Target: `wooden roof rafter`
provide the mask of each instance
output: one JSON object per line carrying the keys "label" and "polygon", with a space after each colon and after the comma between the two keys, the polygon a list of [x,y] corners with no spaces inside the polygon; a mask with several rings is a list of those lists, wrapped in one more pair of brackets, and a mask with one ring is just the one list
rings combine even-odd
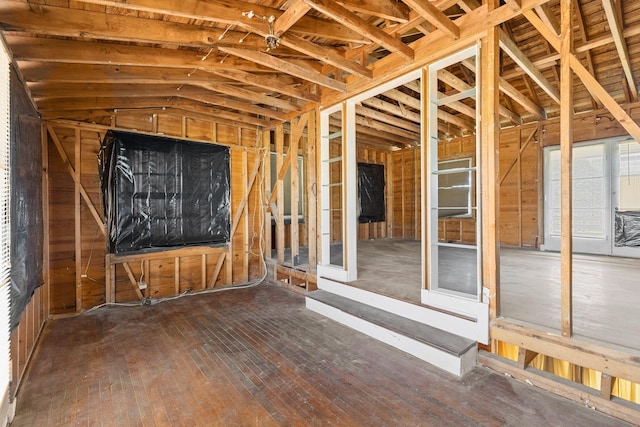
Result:
{"label": "wooden roof rafter", "polygon": [[[628,114],[589,72],[575,55],[575,51],[567,56],[571,69],[580,79],[583,83],[604,105],[625,130],[636,140],[640,140],[640,126],[634,122]],[[559,53],[560,50],[560,38],[551,30],[542,21],[535,12],[529,10],[524,12],[525,16],[529,21],[538,31]]]}
{"label": "wooden roof rafter", "polygon": [[500,48],[504,51],[542,88],[556,103],[560,103],[559,91],[554,87],[542,73],[522,51],[518,47],[514,41],[502,30],[500,32]]}
{"label": "wooden roof rafter", "polygon": [[408,59],[413,59],[414,55],[413,49],[405,44],[400,40],[388,34],[379,28],[370,24],[366,21],[344,7],[329,0],[303,0],[307,4],[319,12],[348,27],[354,31],[359,32],[371,40],[387,49],[400,55]]}
{"label": "wooden roof rafter", "polygon": [[633,101],[638,100],[638,91],[636,86],[631,68],[631,64],[630,57],[626,41],[623,32],[623,24],[616,10],[613,0],[602,0],[603,7],[611,32],[613,39],[624,73],[630,94]]}
{"label": "wooden roof rafter", "polygon": [[456,39],[460,37],[460,30],[455,23],[428,0],[402,0],[420,14],[428,21],[437,28],[441,30],[451,38]]}

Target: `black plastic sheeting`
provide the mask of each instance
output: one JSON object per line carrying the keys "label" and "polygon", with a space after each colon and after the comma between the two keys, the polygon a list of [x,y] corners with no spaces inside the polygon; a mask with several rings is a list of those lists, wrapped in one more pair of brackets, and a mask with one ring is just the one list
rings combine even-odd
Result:
{"label": "black plastic sheeting", "polygon": [[627,212],[615,211],[615,246],[618,247],[640,246],[640,211],[625,211]]}
{"label": "black plastic sheeting", "polygon": [[230,233],[230,157],[229,148],[224,146],[116,131],[109,131],[105,136],[99,155],[99,164],[108,233],[108,250],[112,253],[123,253],[151,248],[159,248],[228,242]]}
{"label": "black plastic sheeting", "polygon": [[385,220],[385,196],[384,192],[385,186],[385,180],[384,165],[362,163],[358,163],[358,191],[359,213],[359,223],[381,222]]}
{"label": "black plastic sheeting", "polygon": [[41,122],[21,84],[12,69],[11,78],[11,138],[10,142],[11,162],[10,172],[11,200],[11,236],[10,258],[11,262],[11,329],[16,327],[35,290],[43,284],[43,253],[42,162]]}

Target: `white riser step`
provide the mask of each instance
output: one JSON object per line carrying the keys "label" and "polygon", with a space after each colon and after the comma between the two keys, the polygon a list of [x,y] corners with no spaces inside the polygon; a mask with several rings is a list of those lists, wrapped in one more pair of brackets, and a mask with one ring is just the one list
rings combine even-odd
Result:
{"label": "white riser step", "polygon": [[322,291],[316,291],[307,295],[306,300],[307,308],[378,340],[401,350],[437,367],[457,376],[462,376],[468,372],[476,365],[477,345],[474,341],[465,339],[381,310]]}
{"label": "white riser step", "polygon": [[318,277],[318,289],[322,290],[383,310],[387,311],[414,321],[429,325],[453,334],[486,344],[488,343],[488,309],[484,316],[479,316],[475,319],[460,317],[424,306],[410,303],[379,294],[354,287],[322,277]]}

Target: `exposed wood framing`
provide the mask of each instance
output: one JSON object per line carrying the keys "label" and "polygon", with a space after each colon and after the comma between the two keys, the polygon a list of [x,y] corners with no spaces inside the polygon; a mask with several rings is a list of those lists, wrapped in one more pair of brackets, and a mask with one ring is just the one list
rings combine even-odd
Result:
{"label": "exposed wood framing", "polygon": [[[481,46],[481,72],[482,84],[480,88],[481,106],[480,134],[482,143],[480,152],[481,160],[480,169],[482,192],[481,196],[482,246],[482,279],[483,287],[489,289],[489,303],[490,315],[492,319],[500,315],[499,233],[499,193],[497,184],[499,171],[499,134],[500,126],[498,109],[499,101],[500,43],[501,39],[499,27],[495,27],[488,30]],[[498,6],[498,2],[494,0],[488,3],[488,8],[493,9]]]}
{"label": "exposed wood framing", "polygon": [[325,15],[330,17],[336,21],[341,23],[356,32],[362,34],[371,40],[390,50],[399,54],[408,59],[413,59],[414,55],[413,49],[402,42],[398,39],[388,34],[375,26],[370,24],[352,12],[336,3],[329,0],[304,0],[306,4]]}
{"label": "exposed wood framing", "polygon": [[615,46],[621,61],[627,84],[632,97],[632,102],[638,99],[638,93],[631,68],[631,61],[627,45],[623,33],[623,25],[615,9],[614,0],[603,0],[602,3],[605,13],[612,35]]}
{"label": "exposed wood framing", "polygon": [[71,163],[55,131],[51,125],[47,125],[47,130],[69,172],[77,186],[77,188],[95,220],[102,234],[106,236],[106,228],[103,220],[97,211],[86,191],[79,180],[79,173],[77,175],[74,167]]}
{"label": "exposed wood framing", "polygon": [[427,0],[405,0],[404,2],[414,9],[433,25],[444,32],[445,34],[454,39],[460,38],[460,30],[456,24],[433,4]]}
{"label": "exposed wood framing", "polygon": [[560,71],[561,77],[560,130],[561,174],[561,209],[562,213],[561,220],[561,331],[563,336],[570,337],[573,329],[572,280],[573,275],[572,258],[573,223],[572,214],[572,187],[573,117],[573,75],[569,60],[573,53],[573,33],[572,29],[573,13],[573,5],[571,0],[561,0],[561,34],[560,43],[561,65]]}

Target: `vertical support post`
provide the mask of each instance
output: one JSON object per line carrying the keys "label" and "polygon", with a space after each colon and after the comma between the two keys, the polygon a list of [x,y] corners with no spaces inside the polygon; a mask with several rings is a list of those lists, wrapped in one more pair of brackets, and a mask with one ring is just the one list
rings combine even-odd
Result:
{"label": "vertical support post", "polygon": [[[283,182],[277,185],[277,191],[276,204],[277,208],[276,229],[276,240],[277,260],[278,264],[284,264],[284,237],[285,233],[284,228],[284,187]],[[276,158],[276,168],[279,172],[283,166],[284,134],[283,124],[277,126],[275,132]]]}
{"label": "vertical support post", "polygon": [[560,53],[561,60],[560,75],[560,140],[561,162],[561,332],[563,336],[568,337],[572,335],[572,187],[573,110],[573,75],[570,66],[570,58],[573,54],[573,35],[572,31],[573,13],[571,0],[560,0],[561,16],[561,30]]}
{"label": "vertical support post", "polygon": [[207,266],[207,255],[205,254],[201,254],[201,288],[202,290],[206,289],[207,285],[207,276],[206,272]]}
{"label": "vertical support post", "polygon": [[306,189],[307,201],[307,218],[306,216],[308,243],[308,262],[310,271],[315,271],[317,263],[317,193],[319,190],[317,178],[316,150],[317,142],[317,110],[314,109],[308,113],[307,137],[306,152],[307,185]]}
{"label": "vertical support post", "polygon": [[[241,219],[242,223],[243,240],[242,244],[243,250],[242,255],[243,259],[242,268],[242,281],[246,283],[249,279],[249,259],[251,250],[249,246],[250,245],[249,226],[249,194],[251,190],[249,180],[248,164],[249,160],[247,150],[243,150],[242,159],[242,174],[243,192],[244,194],[243,199],[247,201],[242,208],[242,215]],[[257,157],[253,161],[260,161]],[[238,134],[242,134],[240,130]]]}
{"label": "vertical support post", "polygon": [[357,163],[356,140],[356,123],[355,104],[352,102],[344,102],[342,113],[343,136],[342,153],[343,179],[342,191],[343,229],[343,240],[344,268],[347,273],[347,281],[357,280],[357,248],[358,226],[357,191]]}
{"label": "vertical support post", "polygon": [[175,257],[174,260],[174,292],[176,295],[180,293],[180,257]]}
{"label": "vertical support post", "polygon": [[291,128],[289,152],[291,157],[290,170],[290,182],[291,186],[290,191],[290,210],[291,214],[290,227],[290,235],[291,261],[293,265],[299,264],[299,227],[298,214],[299,192],[299,176],[298,153],[299,140],[301,139],[302,131],[300,127],[306,120],[299,116],[294,125],[294,120],[291,121]]}
{"label": "vertical support post", "polygon": [[82,243],[81,204],[80,184],[81,174],[81,133],[80,128],[76,127],[74,141],[74,164],[75,168],[74,187],[75,211],[74,210],[75,223],[75,270],[76,292],[76,312],[82,311]]}
{"label": "vertical support post", "polygon": [[105,261],[105,276],[106,290],[106,294],[105,298],[107,303],[112,303],[116,302],[115,275],[115,264],[112,262],[113,254],[106,254]]}
{"label": "vertical support post", "polygon": [[[500,129],[499,114],[499,72],[500,60],[499,37],[499,26],[489,29],[481,45],[481,111],[480,130],[481,139],[476,143],[481,144],[480,149],[481,163],[480,167],[482,196],[481,203],[482,279],[482,286],[489,289],[490,301],[489,299],[490,318],[496,318],[500,313],[499,254],[498,219],[499,209],[499,193],[496,186],[499,181],[498,171],[499,133]],[[498,7],[498,0],[488,0],[489,11]]]}
{"label": "vertical support post", "polygon": [[[263,130],[262,133],[263,155],[262,171],[264,190],[264,196],[262,202],[270,199],[272,186],[271,179],[271,140],[270,136],[271,134],[269,130]],[[272,239],[271,212],[269,206],[264,206],[261,208],[265,211],[264,220],[264,228],[263,232],[264,236],[264,246],[263,251],[265,260],[271,258],[272,254]]]}

